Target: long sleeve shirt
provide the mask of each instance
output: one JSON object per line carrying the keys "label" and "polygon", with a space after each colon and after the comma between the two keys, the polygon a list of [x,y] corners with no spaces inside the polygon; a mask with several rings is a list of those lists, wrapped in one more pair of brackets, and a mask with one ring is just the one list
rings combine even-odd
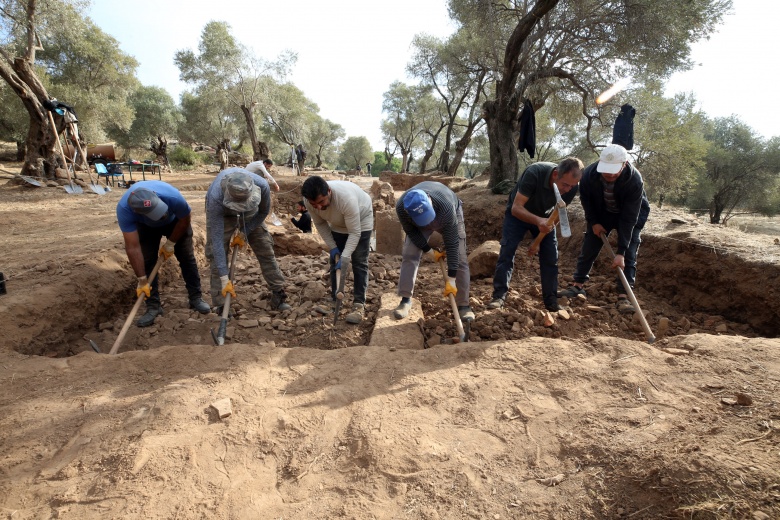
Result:
{"label": "long sleeve shirt", "polygon": [[263,162],[264,161],[255,161],[246,165],[245,169],[250,172],[258,175],[264,178],[271,184],[277,184],[276,182],[268,171]]}
{"label": "long sleeve shirt", "polygon": [[229,168],[220,172],[207,191],[206,196],[206,214],[208,231],[211,238],[212,252],[213,258],[220,276],[224,276],[229,274],[224,243],[225,218],[236,217],[237,213],[223,206],[224,195],[222,187],[222,179],[231,173],[240,171],[250,176],[256,186],[260,187],[261,199],[256,213],[247,220],[240,218],[241,231],[247,235],[265,220],[270,212],[271,202],[270,189],[267,181],[259,176],[242,168]]}
{"label": "long sleeve shirt", "polygon": [[429,252],[431,248],[422,231],[439,231],[442,235],[446,253],[448,272],[449,277],[455,277],[460,262],[459,253],[459,237],[458,209],[460,201],[454,192],[439,182],[431,181],[423,181],[412,188],[424,191],[430,198],[435,214],[434,220],[426,226],[421,228],[416,225],[404,207],[403,196],[396,201],[396,212],[404,232],[414,245],[425,252]]}
{"label": "long sleeve shirt", "polygon": [[331,191],[331,199],[329,207],[323,210],[315,209],[308,200],[304,201],[313,223],[329,249],[337,248],[332,232],[340,233],[349,235],[344,249],[341,254],[349,259],[359,243],[361,232],[373,230],[373,208],[370,196],[356,184],[348,181],[328,181],[327,183]]}

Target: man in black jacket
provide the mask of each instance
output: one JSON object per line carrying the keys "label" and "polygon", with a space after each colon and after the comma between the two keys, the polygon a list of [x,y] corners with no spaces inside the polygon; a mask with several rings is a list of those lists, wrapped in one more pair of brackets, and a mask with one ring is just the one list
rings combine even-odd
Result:
{"label": "man in black jacket", "polygon": [[[609,144],[601,153],[599,161],[585,168],[580,185],[580,199],[583,206],[587,223],[587,229],[575,271],[573,284],[567,289],[558,293],[559,297],[573,297],[586,294],[583,285],[589,278],[589,273],[603,245],[601,235],[607,236],[615,228],[618,234],[617,250],[612,266],[622,268],[630,286],[634,286],[638,248],[641,242],[640,234],[647,220],[650,209],[643,185],[643,180],[639,171],[629,163],[626,149],[616,144]],[[617,307],[622,312],[631,313],[635,310],[628,299],[619,277],[616,282],[618,295]]]}
{"label": "man in black jacket", "polygon": [[292,223],[300,230],[305,233],[312,233],[312,228],[311,217],[308,212],[304,203],[302,200],[298,202],[298,210],[301,214],[301,219],[291,218]]}

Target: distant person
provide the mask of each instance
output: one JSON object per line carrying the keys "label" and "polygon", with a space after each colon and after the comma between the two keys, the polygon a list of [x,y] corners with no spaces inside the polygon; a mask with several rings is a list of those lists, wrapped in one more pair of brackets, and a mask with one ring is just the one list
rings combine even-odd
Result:
{"label": "distant person", "polygon": [[269,172],[274,163],[269,157],[261,161],[255,161],[248,164],[245,168],[246,170],[256,174],[264,178],[268,181],[270,187],[276,192],[280,190],[279,186]]}
{"label": "distant person", "polygon": [[298,144],[295,150],[296,160],[297,158],[298,174],[303,176],[305,165],[304,167],[307,154],[302,144]]}
{"label": "distant person", "polygon": [[362,176],[362,168],[360,164],[357,164],[356,168],[357,174],[358,176]]}
{"label": "distant person", "polygon": [[[149,284],[148,277],[161,254],[166,259],[173,255],[177,258],[188,294],[190,307],[203,315],[211,310],[209,305],[203,300],[199,273],[193,247],[190,206],[177,189],[163,181],[150,180],[135,183],[119,200],[116,210],[117,220],[123,235],[126,254],[138,281],[136,291],[137,296],[146,295],[146,313],[137,320],[137,327],[147,327],[153,324],[157,316],[163,314],[158,287],[158,277]],[[161,248],[160,243],[163,236],[168,238]]]}
{"label": "distant person", "polygon": [[[347,323],[358,324],[363,320],[369,276],[368,263],[371,236],[374,225],[372,200],[369,195],[356,184],[348,181],[326,181],[317,175],[306,179],[302,186],[302,194],[315,226],[329,249],[331,272],[331,297],[335,302],[337,289],[336,270],[341,268],[343,273],[348,272],[351,263],[353,276],[353,310],[344,318]],[[328,313],[328,309],[321,308],[320,313]],[[338,254],[339,260],[335,261]]]}
{"label": "distant person", "polygon": [[[445,299],[451,293],[455,298],[461,320],[473,320],[475,316],[469,305],[470,275],[467,255],[465,226],[462,207],[462,203],[452,190],[437,181],[423,181],[403,194],[396,203],[396,212],[406,236],[403,247],[398,290],[401,300],[394,312],[395,319],[405,318],[409,312],[419,264],[423,253],[430,253],[431,259],[437,262],[446,256],[447,268],[447,276],[443,292]],[[434,231],[439,231],[443,238],[445,252],[440,252],[432,248],[427,242]]]}
{"label": "distant person", "polygon": [[[599,160],[584,169],[580,189],[580,198],[585,214],[587,226],[574,274],[573,285],[558,294],[570,298],[586,294],[584,284],[589,278],[589,273],[603,245],[601,235],[608,236],[612,229],[617,229],[617,248],[612,267],[622,268],[629,285],[633,288],[635,282],[637,255],[641,240],[640,235],[649,215],[650,209],[640,172],[629,163],[626,148],[616,144],[610,144],[601,152]],[[635,312],[618,275],[616,282],[618,300],[616,306],[621,313],[631,313]]]}
{"label": "distant person", "polygon": [[366,163],[366,167],[367,175],[370,176],[371,176],[372,164],[369,162]]}
{"label": "distant person", "polygon": [[[229,276],[228,254],[230,246],[239,247],[249,244],[260,266],[264,278],[272,293],[270,301],[271,310],[285,311],[291,308],[286,302],[287,295],[284,289],[285,280],[274,255],[273,240],[264,222],[270,211],[271,204],[269,187],[267,181],[258,175],[241,168],[233,167],[219,173],[206,192],[206,241],[205,252],[211,266],[211,293],[216,312],[221,312],[225,296],[229,293],[235,298],[233,283]],[[233,236],[237,229],[239,234]]]}
{"label": "distant person", "polygon": [[514,260],[517,247],[528,232],[533,238],[542,233],[548,233],[539,243],[539,257],[543,303],[548,311],[556,311],[560,309],[557,300],[558,278],[558,249],[555,226],[547,226],[547,220],[557,204],[553,184],[557,186],[564,202],[569,205],[578,191],[578,183],[582,175],[583,164],[578,158],[569,157],[556,164],[548,162],[539,162],[531,164],[523,173],[508,198],[504,217],[499,255],[494,274],[492,299],[486,308],[494,309],[503,308],[514,268]]}
{"label": "distant person", "polygon": [[291,218],[292,223],[300,230],[305,233],[312,233],[312,226],[311,217],[307,209],[303,200],[298,202],[298,211],[301,215],[300,219]]}

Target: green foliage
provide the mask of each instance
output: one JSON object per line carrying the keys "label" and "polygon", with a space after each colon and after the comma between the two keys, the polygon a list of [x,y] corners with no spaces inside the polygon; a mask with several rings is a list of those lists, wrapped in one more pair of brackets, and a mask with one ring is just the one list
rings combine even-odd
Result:
{"label": "green foliage", "polygon": [[129,101],[134,111],[135,115],[132,125],[127,132],[119,132],[116,137],[119,144],[126,147],[138,147],[145,148],[149,146],[150,139],[160,136],[164,138],[175,136],[178,127],[182,119],[181,113],[170,95],[161,87],[141,87],[130,96]]}
{"label": "green foliage", "polygon": [[207,161],[204,155],[194,151],[190,148],[185,146],[175,146],[168,154],[168,158],[172,165],[180,169],[191,169]]}
{"label": "green foliage", "polygon": [[239,136],[242,123],[240,117],[231,105],[227,104],[223,97],[207,93],[199,95],[188,92],[183,92],[180,99],[182,118],[177,130],[180,141],[188,143],[204,143],[214,147],[224,140],[232,140]]}
{"label": "green foliage", "polygon": [[311,129],[317,122],[319,107],[305,96],[301,90],[291,83],[280,84],[268,78],[263,83],[268,96],[264,100],[261,112],[266,122],[281,142],[296,146],[300,143],[304,143],[308,149],[308,140]]}
{"label": "green foliage", "polygon": [[314,154],[315,162],[314,166],[317,167],[327,164],[333,164],[337,161],[338,147],[338,141],[345,137],[345,131],[341,126],[329,120],[317,116],[314,124],[310,127],[309,140],[311,144],[311,148],[310,153]]}
{"label": "green foliage", "polygon": [[400,172],[401,170],[402,162],[400,158],[396,157],[393,158],[390,165],[388,165],[384,153],[379,151],[374,151],[374,159],[372,165],[372,176],[378,176],[383,171],[387,171]]}
{"label": "green foliage", "polygon": [[339,156],[338,162],[339,166],[343,166],[350,169],[356,169],[358,165],[363,166],[374,158],[374,152],[372,152],[371,147],[367,138],[363,136],[357,137],[349,137],[342,146]]}

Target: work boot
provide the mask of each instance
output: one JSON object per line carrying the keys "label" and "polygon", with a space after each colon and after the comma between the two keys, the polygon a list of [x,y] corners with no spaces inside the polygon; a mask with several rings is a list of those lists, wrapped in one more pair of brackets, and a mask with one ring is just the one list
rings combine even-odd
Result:
{"label": "work boot", "polygon": [[587,296],[585,289],[583,287],[579,287],[575,285],[571,285],[566,289],[557,293],[557,297],[562,297],[575,298],[580,295]]}
{"label": "work boot", "polygon": [[139,327],[147,327],[153,325],[155,320],[158,315],[163,315],[163,311],[162,307],[158,304],[147,304],[146,313],[137,320],[136,325]]}
{"label": "work boot", "polygon": [[291,306],[285,302],[286,298],[286,292],[282,289],[282,290],[273,292],[271,298],[271,309],[279,311],[286,311],[291,309]]}
{"label": "work boot", "polygon": [[365,308],[364,304],[359,303],[355,303],[353,306],[352,312],[346,315],[345,320],[347,323],[354,324],[358,324],[362,321],[364,316]]}
{"label": "work boot", "polygon": [[545,305],[546,310],[552,312],[556,312],[563,309],[562,305],[561,307],[556,301],[556,303],[549,305]]}
{"label": "work boot", "polygon": [[335,301],[329,301],[329,302],[318,305],[313,308],[314,311],[318,313],[323,315],[327,315],[333,313],[335,305]]}
{"label": "work boot", "polygon": [[467,306],[458,306],[458,312],[461,320],[470,321],[475,320],[475,315],[471,308],[467,304]]}
{"label": "work boot", "polygon": [[189,307],[195,310],[201,314],[206,314],[210,312],[210,307],[201,297],[197,297],[189,300]]}
{"label": "work boot", "polygon": [[393,313],[394,317],[399,320],[407,317],[410,311],[411,305],[411,301],[407,302],[402,300]]}
{"label": "work boot", "polygon": [[636,312],[636,311],[633,305],[626,296],[619,296],[616,303],[616,307],[621,314],[631,314]]}
{"label": "work boot", "polygon": [[500,309],[504,306],[504,299],[502,298],[493,298],[490,303],[486,306],[486,308],[491,310]]}

